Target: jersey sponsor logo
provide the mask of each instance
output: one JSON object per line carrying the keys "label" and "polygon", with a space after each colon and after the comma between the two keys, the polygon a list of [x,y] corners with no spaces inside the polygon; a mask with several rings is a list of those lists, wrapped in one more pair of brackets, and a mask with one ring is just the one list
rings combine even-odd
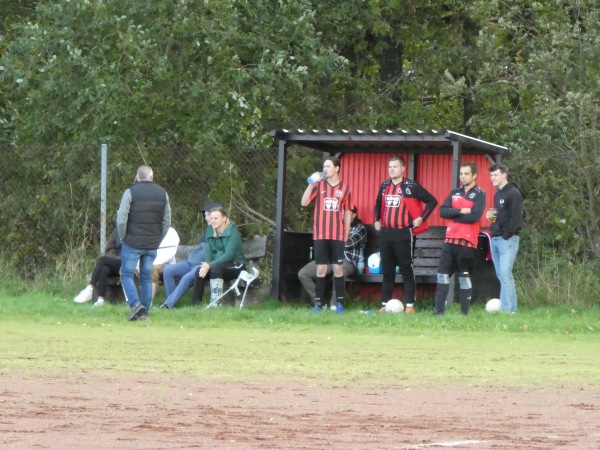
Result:
{"label": "jersey sponsor logo", "polygon": [[326,197],[324,200],[324,207],[325,211],[338,211],[338,199],[336,198]]}
{"label": "jersey sponsor logo", "polygon": [[401,200],[401,195],[387,195],[386,198],[386,205],[389,207],[399,207]]}

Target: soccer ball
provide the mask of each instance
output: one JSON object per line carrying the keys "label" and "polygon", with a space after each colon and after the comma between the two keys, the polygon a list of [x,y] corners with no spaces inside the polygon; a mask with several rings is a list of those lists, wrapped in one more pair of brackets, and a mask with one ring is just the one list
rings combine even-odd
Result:
{"label": "soccer ball", "polygon": [[499,299],[497,298],[493,298],[487,302],[485,307],[486,311],[490,313],[494,313],[500,311],[501,307],[501,303]]}
{"label": "soccer ball", "polygon": [[392,313],[402,313],[404,310],[404,306],[400,300],[395,299],[391,299],[386,303],[384,308],[385,312]]}

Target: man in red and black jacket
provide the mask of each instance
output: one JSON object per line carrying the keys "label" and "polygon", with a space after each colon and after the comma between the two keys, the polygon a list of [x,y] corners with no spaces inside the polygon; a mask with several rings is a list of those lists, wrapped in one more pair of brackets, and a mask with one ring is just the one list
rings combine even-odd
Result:
{"label": "man in red and black jacket", "polygon": [[403,156],[393,156],[388,163],[388,171],[390,178],[381,184],[376,201],[374,215],[375,220],[374,225],[375,229],[380,232],[380,246],[381,266],[383,270],[383,280],[381,292],[381,302],[385,303],[392,298],[395,282],[395,267],[399,267],[403,280],[405,302],[405,312],[414,313],[415,289],[415,279],[413,271],[413,236],[427,230],[426,220],[434,210],[438,203],[434,196],[415,181],[404,178],[405,162]]}
{"label": "man in red and black jacket", "polygon": [[472,292],[472,284],[470,276],[472,270],[474,252],[477,247],[478,237],[481,228],[480,220],[486,205],[486,194],[476,183],[478,169],[475,163],[464,163],[460,168],[460,180],[462,187],[453,189],[440,208],[440,214],[442,218],[451,220],[447,226],[445,243],[442,248],[437,273],[437,287],[435,301],[434,315],[443,315],[445,311],[445,302],[450,288],[450,277],[458,271],[460,305],[462,314],[467,315],[469,311]]}

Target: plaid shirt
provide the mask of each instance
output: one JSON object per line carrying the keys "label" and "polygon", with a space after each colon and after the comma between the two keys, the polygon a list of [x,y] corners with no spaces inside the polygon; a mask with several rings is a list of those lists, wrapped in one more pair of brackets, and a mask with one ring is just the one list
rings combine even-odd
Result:
{"label": "plaid shirt", "polygon": [[360,251],[363,248],[367,238],[367,232],[366,228],[357,216],[354,220],[351,225],[349,237],[345,245],[344,253],[346,260],[353,264],[356,268],[357,265]]}

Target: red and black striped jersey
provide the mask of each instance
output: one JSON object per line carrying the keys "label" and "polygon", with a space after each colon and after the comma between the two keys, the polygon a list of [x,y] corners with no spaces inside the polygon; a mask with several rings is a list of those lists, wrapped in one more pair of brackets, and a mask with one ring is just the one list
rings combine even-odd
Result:
{"label": "red and black striped jersey", "polygon": [[[440,208],[440,216],[445,219],[450,219],[451,221],[447,226],[445,242],[475,248],[477,247],[478,236],[481,228],[480,220],[485,208],[486,200],[486,193],[478,186],[474,186],[468,191],[463,187],[453,189]],[[470,214],[460,214],[461,208],[471,208]]]}
{"label": "red and black striped jersey", "polygon": [[[380,187],[378,196],[376,200],[374,215],[375,221],[380,221],[382,227],[391,228],[405,228],[412,227],[412,223],[418,216],[422,217],[424,221],[431,215],[438,203],[434,196],[419,184],[412,180],[404,178],[400,183],[394,184],[391,179],[384,181]],[[424,203],[425,205],[421,213],[420,203]]]}
{"label": "red and black striped jersey", "polygon": [[326,179],[316,183],[310,198],[315,201],[314,219],[313,226],[313,238],[316,240],[332,240],[345,241],[344,234],[344,212],[351,209],[353,205],[350,188],[341,180],[337,185],[333,186]]}

